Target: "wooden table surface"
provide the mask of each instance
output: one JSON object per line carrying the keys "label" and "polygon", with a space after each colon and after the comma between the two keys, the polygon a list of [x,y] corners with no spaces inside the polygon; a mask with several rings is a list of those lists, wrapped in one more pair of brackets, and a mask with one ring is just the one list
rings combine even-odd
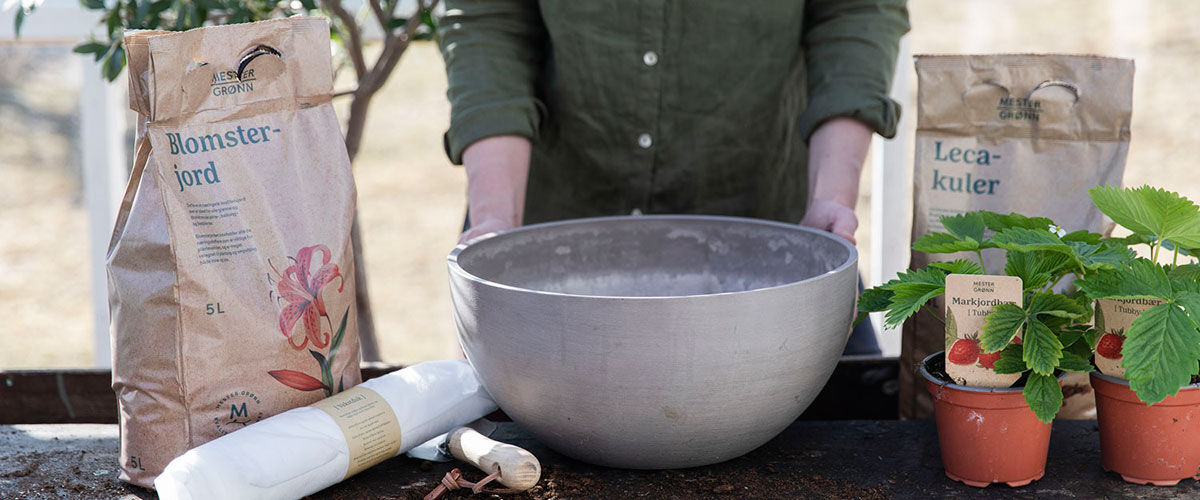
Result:
{"label": "wooden table surface", "polygon": [[[516,499],[723,498],[879,499],[890,498],[1105,498],[1200,499],[1200,484],[1189,479],[1172,488],[1130,485],[1101,469],[1095,421],[1056,421],[1045,478],[1021,489],[996,484],[980,491],[952,481],[943,475],[934,427],[931,421],[798,421],[773,441],[743,457],[712,466],[670,471],[633,471],[595,467],[563,457],[536,442],[513,423],[502,424],[494,437],[528,448],[542,460],[544,471],[542,483],[526,494],[503,496]],[[109,424],[41,424],[0,426],[0,499],[152,499],[155,493],[117,481],[117,428]],[[311,497],[315,499],[417,499],[427,493],[454,464],[434,464],[400,456]],[[470,498],[469,491],[458,490],[444,498]],[[483,474],[465,469],[467,479],[478,480]]]}

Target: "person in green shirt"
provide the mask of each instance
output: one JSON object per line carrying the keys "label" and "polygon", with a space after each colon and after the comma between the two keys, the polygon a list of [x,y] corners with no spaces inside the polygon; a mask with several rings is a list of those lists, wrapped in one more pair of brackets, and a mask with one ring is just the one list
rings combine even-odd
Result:
{"label": "person in green shirt", "polygon": [[[691,213],[752,217],[791,222],[832,232],[853,242],[858,222],[854,212],[860,174],[872,133],[893,137],[900,109],[888,96],[900,38],[909,28],[905,0],[584,0],[447,0],[437,35],[448,73],[452,120],[443,140],[450,160],[465,167],[468,181],[468,226],[460,240],[525,224],[572,218],[640,213]],[[847,352],[879,352],[870,330],[854,334]]]}

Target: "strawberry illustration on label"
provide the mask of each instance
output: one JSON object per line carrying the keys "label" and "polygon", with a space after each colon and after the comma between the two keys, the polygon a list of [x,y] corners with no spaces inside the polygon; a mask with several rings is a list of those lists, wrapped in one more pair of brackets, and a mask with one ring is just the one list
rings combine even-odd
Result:
{"label": "strawberry illustration on label", "polygon": [[993,353],[989,353],[981,352],[979,355],[979,362],[983,367],[994,370],[996,361],[1001,357],[1002,351],[998,351]]}
{"label": "strawberry illustration on label", "polygon": [[973,364],[979,359],[981,352],[977,339],[957,339],[946,356],[948,362],[960,365],[968,365]]}
{"label": "strawberry illustration on label", "polygon": [[1118,359],[1122,358],[1122,349],[1124,338],[1123,336],[1111,333],[1102,336],[1097,344],[1096,349],[1097,355],[1110,359]]}

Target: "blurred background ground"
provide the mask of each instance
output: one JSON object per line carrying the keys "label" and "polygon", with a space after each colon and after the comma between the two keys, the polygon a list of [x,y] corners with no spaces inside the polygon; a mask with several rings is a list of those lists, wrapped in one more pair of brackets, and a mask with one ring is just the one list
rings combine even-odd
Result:
{"label": "blurred background ground", "polygon": [[[0,180],[0,355],[0,369],[89,366],[91,362],[91,305],[87,261],[88,245],[77,137],[79,73],[91,61],[70,53],[69,47],[0,46]],[[373,105],[364,145],[355,165],[369,285],[382,354],[386,361],[404,363],[453,356],[456,351],[444,261],[461,228],[465,202],[465,177],[461,169],[450,166],[442,151],[441,135],[448,123],[445,74],[436,47],[427,42],[414,43]],[[1025,0],[911,0],[913,53],[1062,52],[1133,57],[1136,61],[1133,136],[1125,177],[1126,185],[1153,183],[1200,201],[1200,179],[1193,159],[1200,156],[1200,96],[1194,91],[1200,79],[1200,4],[1191,0],[1076,0],[1049,2]],[[860,263],[869,264],[869,199],[871,174],[867,169],[860,198]]]}

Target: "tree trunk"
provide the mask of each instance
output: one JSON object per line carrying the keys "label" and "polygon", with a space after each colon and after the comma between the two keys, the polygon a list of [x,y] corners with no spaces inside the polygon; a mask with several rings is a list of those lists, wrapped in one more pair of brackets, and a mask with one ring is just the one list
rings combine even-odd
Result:
{"label": "tree trunk", "polygon": [[366,285],[365,268],[363,261],[362,242],[356,209],[354,221],[352,226],[351,237],[353,248],[355,268],[355,290],[356,296],[358,329],[363,361],[381,361],[380,355],[374,327],[373,314]]}
{"label": "tree trunk", "polygon": [[[362,53],[363,44],[357,23],[353,15],[346,11],[340,0],[325,2],[333,14],[344,23],[349,36],[349,44],[344,44],[351,58],[357,77],[357,87],[352,94],[345,138],[346,149],[352,164],[360,148],[370,101],[390,76],[422,22],[422,11],[435,9],[440,0],[419,0],[417,11],[411,15],[405,24],[403,32],[397,36],[391,35],[392,12],[386,12],[373,0],[367,1],[385,34],[385,46],[378,60],[368,69]],[[362,245],[356,208],[351,236],[354,253],[358,327],[363,361],[379,361],[380,357],[375,332],[372,310],[368,294]]]}
{"label": "tree trunk", "polygon": [[[360,229],[357,206],[351,233],[354,258],[358,331],[363,361],[381,361],[374,325],[372,309],[368,291],[363,254],[363,246]],[[345,138],[349,160],[353,163],[359,148],[365,123],[367,106],[371,96],[363,96],[355,95],[351,104],[347,125],[347,133]]]}

